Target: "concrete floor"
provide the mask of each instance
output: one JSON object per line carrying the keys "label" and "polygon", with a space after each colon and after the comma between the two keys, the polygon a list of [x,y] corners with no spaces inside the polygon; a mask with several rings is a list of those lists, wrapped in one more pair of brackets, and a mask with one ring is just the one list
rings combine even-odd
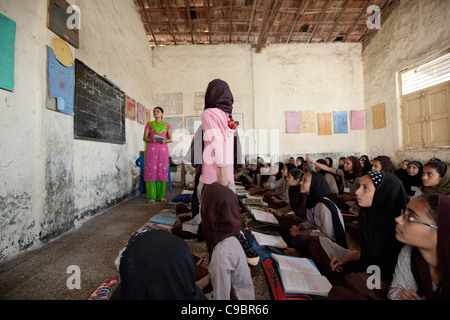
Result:
{"label": "concrete floor", "polygon": [[[138,196],[130,200],[104,212],[86,222],[79,228],[68,232],[41,248],[27,252],[7,262],[0,265],[0,300],[85,300],[105,279],[118,277],[118,272],[114,265],[114,261],[133,233],[146,223],[150,217],[162,210],[165,203],[159,203],[151,205],[143,198]],[[264,273],[261,267],[252,268],[252,275],[255,285],[256,299],[262,300],[270,299],[264,277]],[[67,268],[73,265],[79,266],[81,274],[81,289],[67,289],[67,281],[72,273],[67,273]],[[193,251],[201,252],[205,245],[192,240],[187,242]],[[181,188],[174,187],[172,197],[182,192]],[[207,256],[206,250],[201,256]]]}

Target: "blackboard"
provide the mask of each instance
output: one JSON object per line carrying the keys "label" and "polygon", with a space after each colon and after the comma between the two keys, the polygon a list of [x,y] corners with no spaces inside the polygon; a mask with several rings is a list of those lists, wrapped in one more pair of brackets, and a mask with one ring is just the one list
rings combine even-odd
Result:
{"label": "blackboard", "polygon": [[125,93],[106,80],[79,60],[75,58],[75,85],[74,108],[74,135],[75,139],[89,140],[119,144],[124,144],[126,140],[125,137]]}

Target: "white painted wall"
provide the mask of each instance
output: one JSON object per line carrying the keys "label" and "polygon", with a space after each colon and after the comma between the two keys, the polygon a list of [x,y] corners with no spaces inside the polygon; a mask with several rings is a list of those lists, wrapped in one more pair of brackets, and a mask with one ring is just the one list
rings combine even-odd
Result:
{"label": "white painted wall", "polygon": [[[398,72],[412,66],[437,54],[450,47],[450,0],[409,0],[402,1],[400,5],[385,22],[363,52],[362,56],[364,64],[364,73],[366,121],[366,140],[368,156],[372,158],[382,154],[390,156],[393,160],[399,163],[404,159],[413,159],[421,161],[426,161],[433,157],[437,157],[444,161],[450,162],[450,149],[406,150],[402,148],[402,135],[399,93],[397,78]],[[381,103],[385,103],[387,128],[373,130],[373,124],[372,107]]]}
{"label": "white painted wall", "polygon": [[[233,112],[244,113],[244,129],[249,138],[243,139],[246,154],[271,155],[280,155],[282,159],[291,155],[304,155],[308,152],[318,156],[335,155],[336,160],[342,154],[348,155],[359,154],[365,151],[365,131],[350,131],[346,135],[319,136],[317,133],[293,134],[285,134],[285,111],[294,110],[312,110],[316,112],[348,111],[355,110],[362,110],[364,106],[364,93],[361,53],[361,44],[291,44],[268,46],[257,55],[250,45],[180,46],[154,47],[153,52],[154,77],[153,82],[154,103],[157,94],[183,92],[183,116],[191,116],[200,115],[202,111],[194,110],[194,92],[205,92],[208,82],[218,77],[228,82],[234,96],[235,102]],[[192,136],[186,135],[184,139],[188,148]],[[270,129],[277,129],[277,136],[270,137]],[[172,144],[171,151],[175,148],[177,144]]]}
{"label": "white painted wall", "polygon": [[[0,261],[31,247],[35,247],[76,226],[100,211],[135,194],[139,184],[139,169],[133,163],[144,147],[142,137],[144,126],[126,118],[126,144],[122,145],[73,140],[73,117],[47,109],[47,48],[56,35],[46,27],[47,15],[47,0],[22,0],[18,1],[0,0],[0,12],[16,22],[15,92],[0,91]],[[128,95],[147,106],[152,103],[152,55],[142,23],[132,0],[71,0],[71,4],[80,6],[81,13],[80,49],[72,48],[73,55],[101,75],[106,75],[112,80]]]}

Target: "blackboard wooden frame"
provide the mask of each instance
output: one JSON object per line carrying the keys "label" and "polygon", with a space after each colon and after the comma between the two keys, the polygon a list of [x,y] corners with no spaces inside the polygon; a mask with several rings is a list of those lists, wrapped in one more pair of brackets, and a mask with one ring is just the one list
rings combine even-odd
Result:
{"label": "blackboard wooden frame", "polygon": [[126,140],[125,133],[125,93],[102,77],[79,60],[75,58],[75,85],[74,108],[74,139],[95,141],[119,144],[125,144]]}

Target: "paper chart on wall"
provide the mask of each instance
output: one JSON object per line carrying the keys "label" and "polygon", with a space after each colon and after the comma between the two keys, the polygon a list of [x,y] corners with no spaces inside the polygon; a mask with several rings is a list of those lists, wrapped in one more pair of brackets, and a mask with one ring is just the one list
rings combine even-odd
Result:
{"label": "paper chart on wall", "polygon": [[75,69],[75,64],[70,67],[66,67],[59,62],[56,58],[52,49],[48,47],[48,77],[50,93],[50,97],[56,98],[57,102],[57,110],[70,115],[74,114]]}
{"label": "paper chart on wall", "polygon": [[302,123],[302,132],[305,133],[314,133],[316,132],[315,119],[315,112],[313,111],[302,111],[301,115]]}
{"label": "paper chart on wall", "polygon": [[180,93],[157,94],[157,106],[163,108],[165,116],[166,115],[178,115],[183,114],[183,94],[182,92]]}
{"label": "paper chart on wall", "polygon": [[318,125],[319,135],[330,135],[332,134],[331,125],[331,113],[319,113],[318,116]]}
{"label": "paper chart on wall", "polygon": [[146,107],[140,103],[138,103],[137,106],[137,121],[142,124],[145,124],[146,122]]}
{"label": "paper chart on wall", "polygon": [[130,119],[131,120],[136,120],[136,101],[132,98],[128,96],[126,96],[126,118]]}
{"label": "paper chart on wall", "polygon": [[343,112],[334,112],[334,132],[335,134],[348,133],[347,118],[347,112],[345,111]]}
{"label": "paper chart on wall", "polygon": [[16,26],[16,22],[3,15],[0,12],[0,88],[2,88],[10,91],[14,91],[14,79],[15,57],[15,48]]}
{"label": "paper chart on wall", "polygon": [[353,110],[351,113],[351,129],[354,130],[364,130],[365,126],[365,119],[364,110]]}
{"label": "paper chart on wall", "polygon": [[297,111],[286,111],[286,133],[300,133],[301,131],[301,112]]}
{"label": "paper chart on wall", "polygon": [[373,123],[374,129],[386,128],[385,106],[385,104],[383,103],[384,104],[380,104],[373,107]]}

